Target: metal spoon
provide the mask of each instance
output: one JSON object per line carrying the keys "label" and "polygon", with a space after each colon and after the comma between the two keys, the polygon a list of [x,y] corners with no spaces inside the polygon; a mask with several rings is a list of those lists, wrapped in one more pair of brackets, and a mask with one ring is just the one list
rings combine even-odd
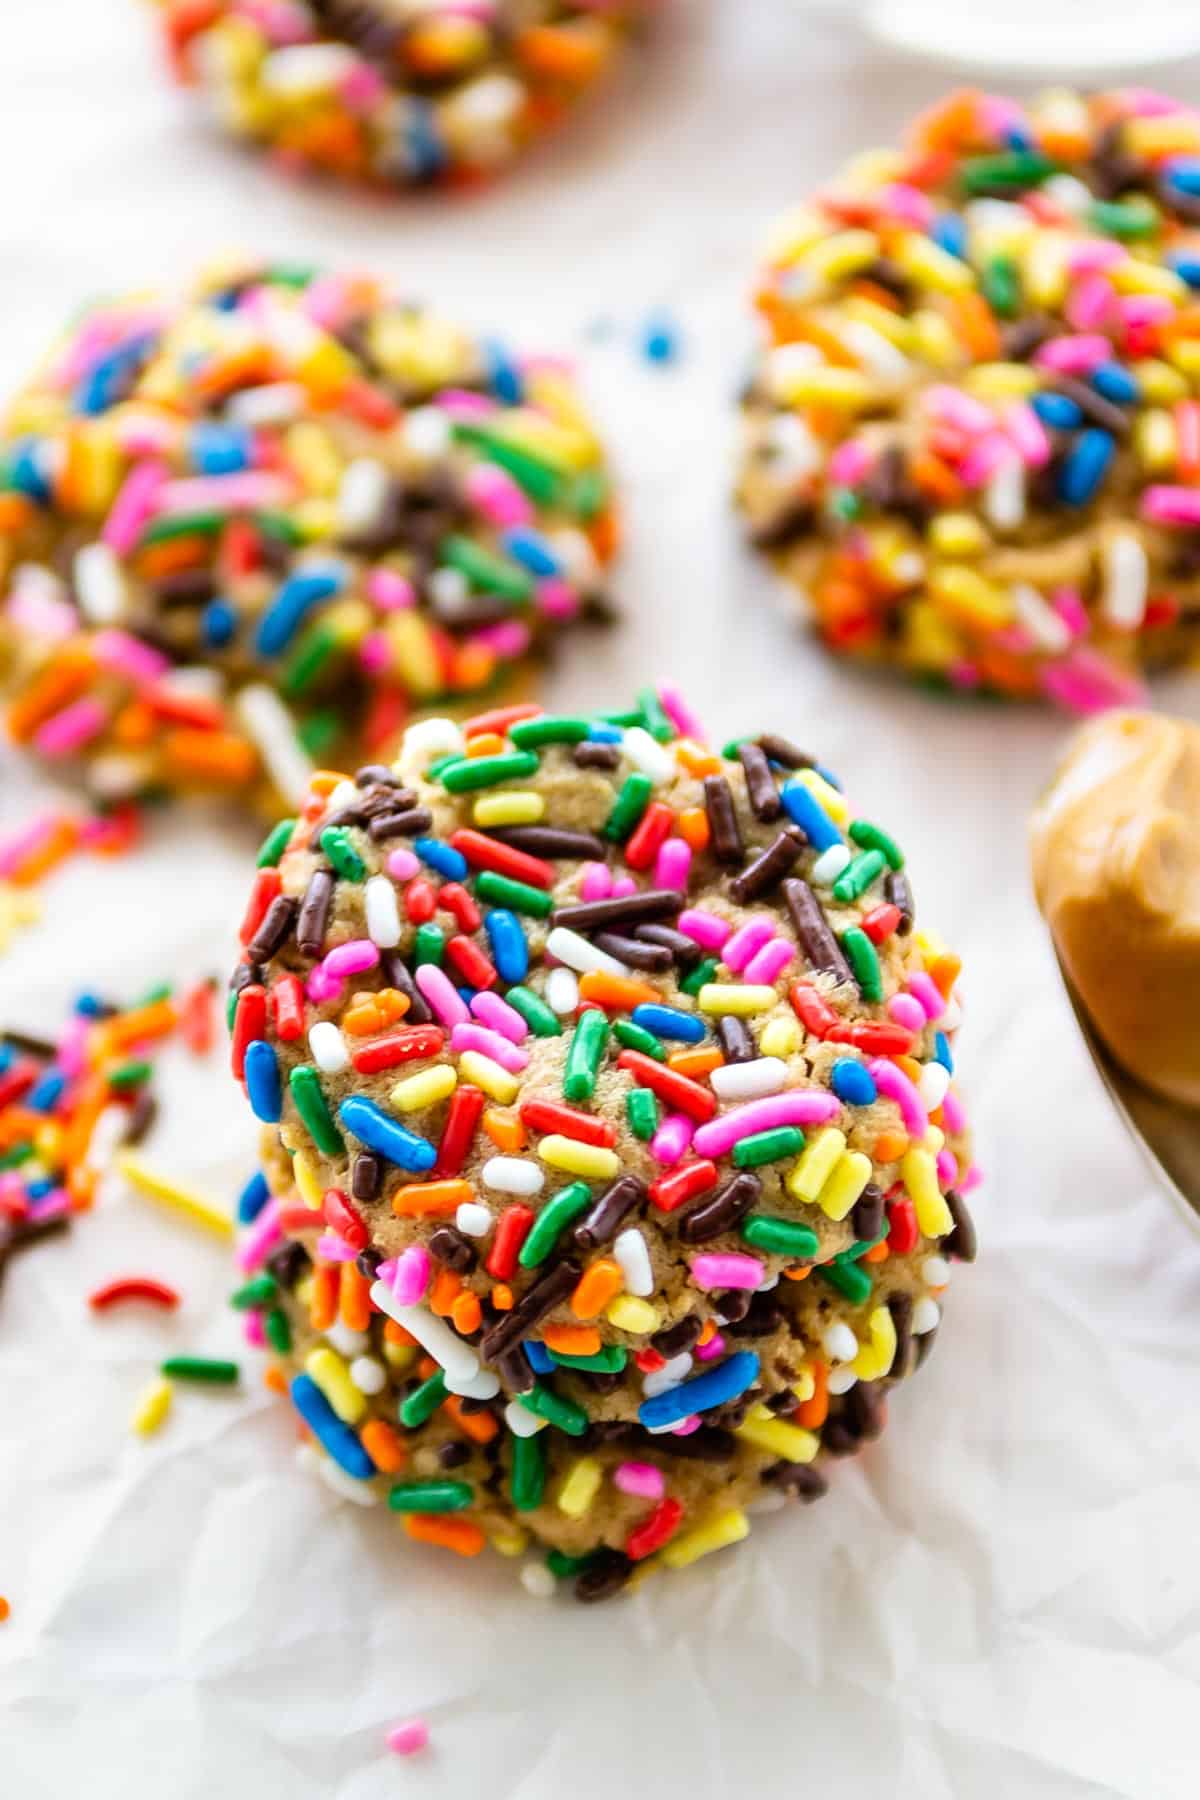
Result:
{"label": "metal spoon", "polygon": [[1167,1189],[1189,1226],[1200,1233],[1200,1112],[1160,1097],[1143,1086],[1118,1064],[1099,1036],[1056,951],[1060,973],[1071,1006],[1094,1063],[1122,1119],[1136,1141],[1161,1184]]}

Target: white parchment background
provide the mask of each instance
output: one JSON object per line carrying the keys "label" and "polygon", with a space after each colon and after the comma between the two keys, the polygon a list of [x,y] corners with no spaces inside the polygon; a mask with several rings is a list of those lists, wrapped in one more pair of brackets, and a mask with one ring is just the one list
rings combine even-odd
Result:
{"label": "white parchment background", "polygon": [[[248,1366],[247,1397],[186,1392],[158,1440],[134,1442],[126,1418],[150,1368],[170,1348],[238,1352],[221,1249],[127,1199],[14,1266],[0,1312],[0,1585],[14,1612],[0,1632],[0,1792],[6,1799],[363,1800],[491,1794],[528,1800],[823,1793],[919,1800],[1189,1800],[1196,1794],[1200,1661],[1200,1248],[1154,1189],[1108,1108],[1077,1041],[1026,888],[1023,820],[1064,732],[1051,717],[939,704],[830,666],[779,615],[770,582],[741,549],[726,509],[731,400],[749,337],[741,303],[760,224],[859,144],[888,137],[945,79],[861,48],[851,29],[777,0],[687,4],[613,100],[489,197],[448,206],[374,202],[292,187],[211,138],[159,81],[144,18],[125,0],[3,0],[0,40],[0,379],[7,390],[66,310],[92,291],[183,274],[196,258],[236,243],[285,256],[372,262],[470,321],[582,353],[628,489],[627,626],[562,658],[546,689],[553,705],[614,704],[647,674],[674,673],[721,734],[769,724],[814,744],[909,849],[921,908],[966,955],[969,1012],[962,1054],[989,1180],[978,1207],[984,1260],[958,1274],[937,1356],[893,1402],[891,1429],[814,1510],[762,1519],[747,1546],[598,1611],[531,1600],[497,1558],[473,1564],[408,1548],[392,1521],[343,1507],[293,1468],[291,1424]],[[82,983],[124,994],[225,966],[253,838],[212,820],[164,825],[137,861],[72,864],[48,886],[45,918],[0,964],[0,1019],[47,1028]],[[173,1062],[156,1158],[224,1198],[249,1168],[251,1131],[225,1075]],[[179,1283],[187,1303],[176,1321],[89,1318],[83,1297],[101,1277],[144,1267]],[[653,371],[630,348],[629,332],[655,303],[678,315],[687,345],[676,370]],[[403,1764],[382,1747],[387,1724],[415,1712],[431,1720],[434,1749]],[[36,789],[11,759],[0,765],[0,826],[28,816]],[[1196,693],[1176,681],[1161,698],[1195,713]],[[619,328],[606,343],[586,340],[597,318]]]}

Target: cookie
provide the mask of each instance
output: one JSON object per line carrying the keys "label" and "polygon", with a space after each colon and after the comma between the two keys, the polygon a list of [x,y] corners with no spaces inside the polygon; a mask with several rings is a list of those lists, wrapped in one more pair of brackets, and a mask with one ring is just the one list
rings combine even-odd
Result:
{"label": "cookie", "polygon": [[[269,1213],[260,1234],[300,1240],[332,1292],[350,1263],[370,1302],[442,1364],[451,1390],[488,1404],[516,1438],[540,1429],[678,1455],[690,1436],[717,1430],[752,1487],[856,1445],[880,1416],[872,1385],[897,1378],[936,1325],[949,1256],[972,1248],[963,1196],[977,1181],[952,1067],[958,961],[916,924],[902,850],[884,830],[851,809],[832,776],[787,739],[764,733],[711,753],[673,689],[663,685],[626,712],[593,718],[550,716],[531,706],[411,726],[395,764],[315,777],[309,800],[263,844],[230,996],[234,1072],[276,1143],[273,1192],[286,1156],[302,1203]],[[627,1523],[594,1456],[580,1514],[532,1526],[558,1548],[619,1550]]]}
{"label": "cookie", "polygon": [[565,366],[551,357],[517,357],[497,339],[478,339],[368,277],[264,266],[212,271],[183,300],[138,296],[98,304],[79,317],[8,412],[0,442],[0,670],[11,737],[57,767],[82,769],[91,792],[105,800],[200,788],[296,806],[306,791],[314,758],[367,755],[392,741],[415,710],[520,690],[531,658],[565,627],[604,608],[604,572],[616,535],[603,454]]}
{"label": "cookie", "polygon": [[1132,87],[1085,97],[1057,88],[1028,103],[959,91],[916,122],[902,150],[869,152],[774,229],[756,291],[766,337],[745,395],[737,498],[751,541],[781,572],[823,644],[835,653],[890,665],[944,689],[1045,698],[1082,714],[1139,698],[1143,672],[1193,657],[1200,627],[1200,565],[1194,553],[1200,449],[1200,348],[1194,292],[1200,284],[1200,113]]}
{"label": "cookie", "polygon": [[385,186],[473,185],[493,177],[608,72],[635,24],[652,9],[646,0],[441,0],[211,0],[160,0],[164,39],[179,78],[203,88],[220,125],[234,136],[269,147],[280,164]]}

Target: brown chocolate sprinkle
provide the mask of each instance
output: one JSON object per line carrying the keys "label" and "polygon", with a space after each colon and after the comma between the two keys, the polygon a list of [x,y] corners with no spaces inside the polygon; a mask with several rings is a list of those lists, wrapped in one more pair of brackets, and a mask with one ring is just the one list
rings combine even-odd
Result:
{"label": "brown chocolate sprinkle", "polygon": [[740,865],[744,856],[744,848],[729,783],[722,776],[706,776],[703,785],[705,804],[711,835],[713,853],[717,861],[726,865]]}
{"label": "brown chocolate sprinkle", "polygon": [[743,1170],[714,1195],[681,1216],[679,1223],[679,1236],[683,1242],[691,1244],[703,1242],[733,1228],[761,1196],[762,1186],[760,1178],[751,1171]]}
{"label": "brown chocolate sprinkle", "polygon": [[492,828],[488,835],[500,841],[534,855],[557,860],[590,860],[605,861],[608,849],[601,839],[589,833],[543,826],[510,826]]}
{"label": "brown chocolate sprinkle", "polygon": [[563,926],[581,932],[638,921],[678,915],[683,906],[683,897],[679,891],[672,889],[649,889],[615,898],[581,903],[555,908],[551,915],[551,926]]}
{"label": "brown chocolate sprinkle", "polygon": [[336,878],[331,868],[322,867],[315,870],[310,877],[300,909],[296,930],[297,948],[306,956],[316,959],[321,956]]}
{"label": "brown chocolate sprinkle", "polygon": [[737,754],[745,773],[747,793],[752,808],[759,819],[769,822],[778,818],[782,811],[782,804],[766,754],[758,744],[747,742],[738,745]]}
{"label": "brown chocolate sprinkle", "polygon": [[480,1347],[484,1360],[494,1362],[499,1354],[516,1346],[531,1329],[573,1291],[581,1276],[579,1265],[565,1260],[553,1267],[485,1334]]}
{"label": "brown chocolate sprinkle", "polygon": [[776,734],[766,733],[759,735],[758,744],[770,761],[790,770],[815,767],[816,763],[814,758],[794,745],[787,739]]}
{"label": "brown chocolate sprinkle", "polygon": [[585,1251],[593,1250],[610,1241],[624,1217],[635,1205],[644,1204],[648,1197],[647,1186],[637,1177],[627,1174],[619,1177],[600,1197],[591,1210],[575,1228],[572,1235],[575,1243]]}
{"label": "brown chocolate sprinkle", "polygon": [[808,883],[800,878],[790,878],[783,882],[783,893],[800,945],[811,968],[831,974],[838,980],[857,985],[845,956],[825,917],[823,910]]}
{"label": "brown chocolate sprinkle", "polygon": [[794,865],[800,853],[804,840],[803,834],[798,828],[792,827],[784,831],[739,874],[731,880],[729,887],[730,896],[739,905],[747,904],[774,888]]}

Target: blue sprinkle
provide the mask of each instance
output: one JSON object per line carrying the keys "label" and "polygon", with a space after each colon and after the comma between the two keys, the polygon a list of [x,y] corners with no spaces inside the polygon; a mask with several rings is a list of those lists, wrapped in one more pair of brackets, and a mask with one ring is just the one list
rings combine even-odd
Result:
{"label": "blue sprinkle", "polygon": [[360,1480],[370,1480],[376,1473],[376,1467],[353,1428],[341,1421],[316,1383],[305,1373],[293,1378],[290,1390],[293,1403],[303,1419],[331,1458],[347,1475]]}
{"label": "blue sprinkle", "polygon": [[1181,254],[1167,257],[1168,264],[1190,288],[1200,288],[1200,257]]}
{"label": "blue sprinkle", "polygon": [[839,831],[815,797],[803,783],[789,782],[784,785],[780,794],[786,811],[793,822],[799,825],[818,854],[843,841]]}
{"label": "blue sprinkle", "polygon": [[519,369],[500,340],[488,338],[484,340],[481,346],[491,386],[496,397],[507,405],[520,405],[525,395]]}
{"label": "blue sprinkle", "polygon": [[444,168],[446,163],[446,153],[438,133],[434,113],[428,103],[416,97],[409,97],[403,129],[402,138],[405,163],[415,180],[435,180]]}
{"label": "blue sprinkle", "polygon": [[831,1083],[834,1093],[846,1104],[856,1106],[870,1105],[876,1100],[878,1091],[875,1082],[866,1067],[861,1063],[849,1058],[840,1058],[833,1064]]}
{"label": "blue sprinkle", "polygon": [[1119,363],[1112,362],[1098,366],[1091,374],[1092,385],[1103,396],[1116,404],[1123,405],[1137,404],[1140,398],[1140,387],[1133,375]]}
{"label": "blue sprinkle", "polygon": [[825,782],[837,792],[843,792],[843,785],[838,777],[829,769],[821,765],[815,765],[815,771]]}
{"label": "blue sprinkle", "polygon": [[1174,157],[1165,164],[1163,172],[1170,186],[1180,192],[1193,195],[1200,194],[1200,158]]}
{"label": "blue sprinkle", "polygon": [[935,242],[944,250],[957,258],[965,260],[967,245],[967,233],[965,221],[957,215],[948,213],[940,216],[934,222],[931,234]]}
{"label": "blue sprinkle", "polygon": [[650,1032],[656,1037],[695,1043],[702,1041],[706,1034],[707,1028],[705,1022],[697,1016],[665,1005],[649,1004],[638,1004],[631,1013],[632,1022]]}
{"label": "blue sprinkle", "polygon": [[562,563],[554,554],[543,534],[528,527],[512,527],[501,534],[501,544],[512,559],[540,578],[562,574]]}
{"label": "blue sprinkle", "polygon": [[528,943],[523,930],[515,914],[505,909],[490,910],[484,920],[485,929],[489,940],[494,963],[501,980],[508,985],[520,983],[528,972],[529,962]]}
{"label": "blue sprinkle", "polygon": [[1101,485],[1115,451],[1115,442],[1112,434],[1097,428],[1090,428],[1078,434],[1059,473],[1058,496],[1064,503],[1073,506],[1083,506],[1091,499]]}
{"label": "blue sprinkle", "polygon": [[242,1189],[237,1202],[237,1218],[239,1223],[248,1225],[256,1219],[269,1199],[269,1190],[265,1174],[260,1170],[255,1173]]}
{"label": "blue sprinkle", "polygon": [[205,644],[211,648],[220,648],[229,644],[236,634],[238,619],[234,608],[227,600],[218,597],[211,601],[205,608],[201,616],[201,626]]}
{"label": "blue sprinkle", "polygon": [[13,447],[5,473],[5,485],[10,489],[24,494],[42,503],[48,502],[52,496],[52,486],[43,472],[39,440],[24,440]]}
{"label": "blue sprinkle", "polygon": [[953,1058],[945,1032],[940,1031],[935,1034],[934,1047],[934,1059],[942,1065],[949,1073],[953,1074],[954,1068]]}
{"label": "blue sprinkle", "polygon": [[669,1426],[731,1400],[751,1386],[758,1376],[760,1359],[755,1352],[737,1351],[721,1363],[699,1375],[645,1401],[638,1407],[638,1416],[643,1426],[655,1428]]}
{"label": "blue sprinkle", "polygon": [[269,657],[278,655],[287,648],[303,620],[312,607],[338,593],[344,584],[341,571],[316,570],[292,575],[281,587],[272,603],[260,621],[255,645],[260,654]]}
{"label": "blue sprinkle", "polygon": [[7,1072],[11,1067],[15,1059],[15,1052],[10,1044],[0,1043],[0,1074]]}
{"label": "blue sprinkle", "polygon": [[609,725],[603,722],[594,722],[588,728],[588,740],[594,742],[619,744],[623,742],[623,730],[619,727]]}
{"label": "blue sprinkle", "polygon": [[206,422],[194,425],[188,437],[188,446],[193,463],[198,470],[207,475],[217,475],[237,472],[248,467],[251,461],[253,442],[250,432],[243,427]]}
{"label": "blue sprinkle", "polygon": [[1014,150],[1029,150],[1032,146],[1033,140],[1031,135],[1027,129],[1018,123],[1014,123],[1005,130],[1003,135],[1006,146]]}
{"label": "blue sprinkle", "polygon": [[650,362],[662,365],[675,361],[679,356],[681,345],[680,333],[677,323],[667,314],[660,311],[650,315],[643,324],[641,335],[641,347],[643,356]]}
{"label": "blue sprinkle", "polygon": [[257,1039],[247,1047],[244,1062],[244,1074],[248,1099],[256,1117],[267,1124],[280,1121],[282,1108],[281,1087],[277,1060],[274,1049],[266,1040]]}
{"label": "blue sprinkle", "polygon": [[1034,395],[1030,403],[1033,410],[1043,424],[1053,429],[1072,430],[1082,424],[1083,415],[1077,403],[1066,396],[1047,391]]}
{"label": "blue sprinkle", "polygon": [[42,1113],[49,1113],[57,1102],[66,1086],[66,1077],[62,1072],[52,1069],[43,1074],[30,1091],[24,1103],[31,1110]]}
{"label": "blue sprinkle", "polygon": [[542,1375],[552,1373],[556,1366],[553,1358],[541,1341],[525,1340],[523,1346],[525,1353],[532,1368],[536,1374]]}
{"label": "blue sprinkle", "polygon": [[425,864],[449,881],[461,882],[467,877],[469,866],[465,857],[451,846],[433,838],[420,837],[412,840],[412,848]]}
{"label": "blue sprinkle", "polygon": [[25,1188],[26,1196],[31,1202],[44,1198],[54,1190],[54,1182],[48,1178],[43,1178],[38,1180],[27,1183]]}
{"label": "blue sprinkle", "polygon": [[84,992],[75,1000],[74,1011],[81,1016],[93,1018],[101,1017],[108,1010],[104,1001],[98,996],[90,992]]}
{"label": "blue sprinkle", "polygon": [[143,333],[113,351],[94,365],[74,390],[73,403],[76,412],[89,416],[101,414],[127,396],[156,340],[152,334]]}
{"label": "blue sprinkle", "polygon": [[352,1095],[340,1104],[338,1115],[341,1122],[365,1147],[410,1172],[422,1173],[433,1167],[437,1159],[437,1151],[430,1142],[405,1128],[370,1101],[360,1096]]}

